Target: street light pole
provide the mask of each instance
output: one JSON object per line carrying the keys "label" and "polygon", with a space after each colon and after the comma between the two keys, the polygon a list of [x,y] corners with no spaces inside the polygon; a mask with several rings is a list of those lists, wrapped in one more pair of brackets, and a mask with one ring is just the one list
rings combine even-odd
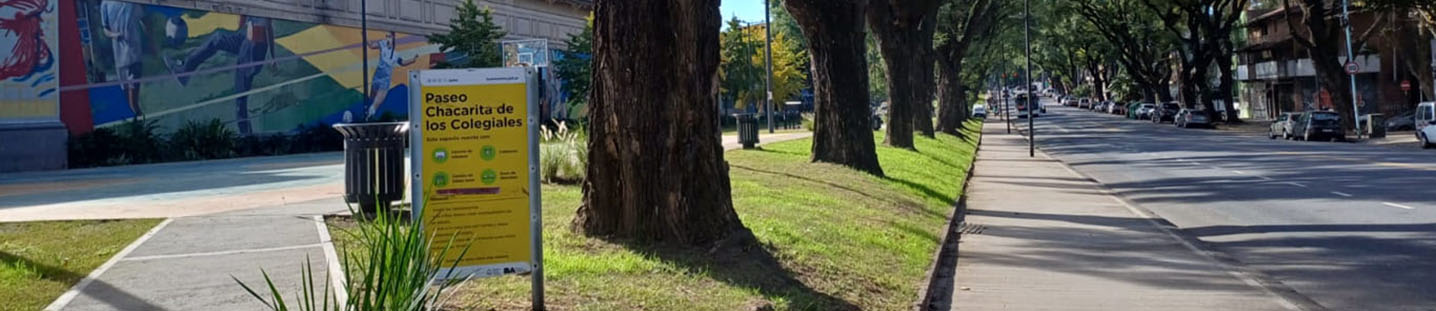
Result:
{"label": "street light pole", "polygon": [[1039,109],[1040,103],[1035,106],[1032,103],[1035,98],[1031,92],[1031,56],[1030,33],[1030,0],[1024,0],[1024,25],[1025,69],[1024,79],[1026,80],[1023,90],[1027,95],[1025,105],[1027,105],[1029,146],[1029,157],[1035,157],[1035,139],[1034,115],[1033,111]]}
{"label": "street light pole", "polygon": [[[1356,72],[1350,72],[1348,76],[1350,83],[1352,107],[1353,107],[1353,125],[1355,125],[1356,139],[1360,140],[1362,136],[1362,132],[1360,126],[1360,114],[1358,104],[1358,100],[1359,94],[1356,87]],[[1355,65],[1355,57],[1351,42],[1351,24],[1349,18],[1349,0],[1343,0],[1343,12],[1342,21],[1344,26],[1346,41],[1347,62]]]}
{"label": "street light pole", "polygon": [[771,48],[772,40],[769,1],[764,0],[765,16],[765,34],[766,38],[765,45],[766,88],[766,107],[765,111],[767,118],[767,123],[770,134],[774,133],[773,108],[773,99],[772,82],[773,78]]}

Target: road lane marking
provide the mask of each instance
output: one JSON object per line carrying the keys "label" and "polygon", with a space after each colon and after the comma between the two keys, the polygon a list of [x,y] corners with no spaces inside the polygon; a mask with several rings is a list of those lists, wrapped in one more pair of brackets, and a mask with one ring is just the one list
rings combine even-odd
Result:
{"label": "road lane marking", "polygon": [[1258,176],[1254,176],[1263,180],[1267,180],[1268,181],[1273,180],[1272,178],[1264,176],[1256,175]]}
{"label": "road lane marking", "polygon": [[1389,206],[1405,209],[1412,210],[1414,210],[1414,208],[1409,206],[1388,202],[1382,202],[1382,204]]}
{"label": "road lane marking", "polygon": [[164,259],[199,257],[212,256],[219,256],[250,253],[269,252],[299,249],[319,247],[322,247],[322,243],[314,243],[312,244],[297,245],[278,247],[219,251],[207,252],[176,254],[141,256],[129,257],[121,259],[121,261],[140,261]]}
{"label": "road lane marking", "polygon": [[1340,196],[1345,197],[1352,197],[1352,195],[1350,194],[1345,193],[1337,191],[1331,191],[1330,193]]}
{"label": "road lane marking", "polygon": [[1238,170],[1232,170],[1233,173],[1240,174],[1247,174],[1242,171]]}
{"label": "road lane marking", "polygon": [[1294,182],[1282,182],[1285,184],[1304,188],[1308,188],[1308,186],[1300,183]]}

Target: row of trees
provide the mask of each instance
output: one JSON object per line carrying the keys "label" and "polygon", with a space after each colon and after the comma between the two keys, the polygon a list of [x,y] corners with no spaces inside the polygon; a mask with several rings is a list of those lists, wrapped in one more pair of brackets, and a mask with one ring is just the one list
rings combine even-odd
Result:
{"label": "row of trees", "polygon": [[[1242,22],[1255,17],[1244,15],[1254,8],[1271,9],[1288,22],[1294,42],[1309,51],[1320,83],[1330,94],[1333,102],[1350,103],[1353,95],[1349,87],[1351,76],[1345,73],[1342,62],[1345,54],[1345,26],[1341,18],[1341,1],[1329,0],[1094,0],[1048,1],[1034,7],[1034,17],[1039,35],[1036,44],[1048,47],[1035,52],[1034,61],[1062,87],[1071,90],[1084,83],[1101,100],[1110,92],[1126,97],[1141,97],[1148,101],[1170,101],[1176,99],[1188,107],[1211,103],[1222,103],[1227,120],[1238,120],[1235,107],[1235,55],[1242,39]],[[1353,34],[1352,45],[1361,51],[1369,38],[1384,32],[1402,32],[1436,34],[1433,12],[1436,2],[1421,0],[1373,0],[1353,2],[1352,11],[1384,12],[1366,24],[1351,26],[1366,31]],[[1431,85],[1429,46],[1420,41],[1400,48],[1407,73],[1418,78],[1422,88]],[[1419,29],[1384,27],[1385,23],[1408,14],[1421,20]],[[1335,105],[1350,127],[1351,105]],[[1116,80],[1130,81],[1131,93],[1111,92],[1111,87],[1127,87]],[[1174,82],[1179,87],[1176,96],[1167,90]],[[1414,39],[1421,35],[1403,36]]]}
{"label": "row of trees", "polygon": [[[584,199],[574,223],[575,229],[590,235],[702,246],[736,237],[750,237],[732,207],[727,167],[716,132],[717,94],[754,103],[761,76],[760,29],[730,22],[727,33],[720,33],[719,0],[598,0],[593,25],[593,71],[589,96],[590,156]],[[776,90],[786,92],[798,89],[785,84],[809,77],[815,98],[812,161],[840,164],[879,176],[883,175],[870,125],[868,35],[875,37],[885,66],[886,90],[891,98],[886,145],[912,149],[913,135],[957,134],[968,108],[989,68],[1007,60],[994,56],[999,49],[981,47],[1001,29],[997,25],[1012,18],[1003,9],[1006,0],[774,0],[780,10],[772,26],[778,36],[774,48]],[[938,94],[940,119],[934,126],[933,94]],[[788,37],[795,31],[802,33],[800,38]]]}

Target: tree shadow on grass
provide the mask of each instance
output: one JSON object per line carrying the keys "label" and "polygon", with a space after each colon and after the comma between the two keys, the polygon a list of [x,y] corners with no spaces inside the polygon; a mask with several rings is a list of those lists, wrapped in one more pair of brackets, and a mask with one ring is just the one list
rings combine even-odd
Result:
{"label": "tree shadow on grass", "polygon": [[[858,306],[835,296],[815,290],[796,277],[795,273],[784,267],[769,250],[775,246],[762,244],[745,228],[740,228],[723,239],[706,248],[679,246],[662,243],[650,243],[628,240],[611,241],[638,253],[686,268],[692,273],[705,275],[717,281],[740,287],[757,291],[769,301],[786,301],[792,310],[861,310]],[[750,304],[762,304],[762,302],[750,302]]]}
{"label": "tree shadow on grass", "polygon": [[[940,199],[945,205],[943,206],[954,206],[956,203],[955,194],[944,194],[926,185],[902,179],[888,177],[884,177],[884,179],[902,184],[907,187],[918,190],[928,197],[932,197]],[[941,217],[946,217],[946,215],[941,215]]]}
{"label": "tree shadow on grass", "polygon": [[[96,279],[91,281],[87,286],[81,289],[80,295],[84,295],[106,304],[118,310],[166,310],[165,308],[152,304],[121,289],[102,281]],[[25,267],[32,269],[44,279],[70,284],[80,281],[86,276],[66,269],[37,262],[8,252],[0,251],[0,265],[6,266]]]}
{"label": "tree shadow on grass", "polygon": [[[838,184],[830,181],[820,180],[805,176],[739,165],[729,163],[730,168],[740,169],[760,173],[782,176],[822,185],[846,191],[869,198],[876,201],[883,201],[900,200],[897,203],[892,205],[909,211],[923,214],[928,216],[945,218],[947,216],[922,207],[921,203],[902,198],[881,198],[874,196],[867,191],[853,188],[849,186]],[[916,187],[920,187],[925,190],[930,195],[936,192],[931,189],[919,184],[910,184]],[[943,199],[950,204],[953,202],[950,196]],[[908,184],[906,181],[899,181]]]}

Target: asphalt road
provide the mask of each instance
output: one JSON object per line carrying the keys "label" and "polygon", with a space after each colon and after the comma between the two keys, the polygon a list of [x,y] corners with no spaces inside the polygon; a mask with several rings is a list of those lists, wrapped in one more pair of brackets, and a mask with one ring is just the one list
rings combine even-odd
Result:
{"label": "asphalt road", "polygon": [[[1131,203],[1159,215],[1222,256],[1236,260],[1236,266],[1275,281],[1274,288],[1295,290],[1291,297],[1310,299],[1312,309],[1349,310],[1436,310],[1436,150],[1392,148],[1346,143],[1285,141],[1195,129],[1179,129],[1168,123],[1160,125],[1065,107],[1047,99],[1049,114],[1036,119],[1037,146],[1082,174],[1091,177]],[[1026,127],[1026,119],[1012,118],[1015,130]],[[1003,122],[998,115],[988,122]]]}

